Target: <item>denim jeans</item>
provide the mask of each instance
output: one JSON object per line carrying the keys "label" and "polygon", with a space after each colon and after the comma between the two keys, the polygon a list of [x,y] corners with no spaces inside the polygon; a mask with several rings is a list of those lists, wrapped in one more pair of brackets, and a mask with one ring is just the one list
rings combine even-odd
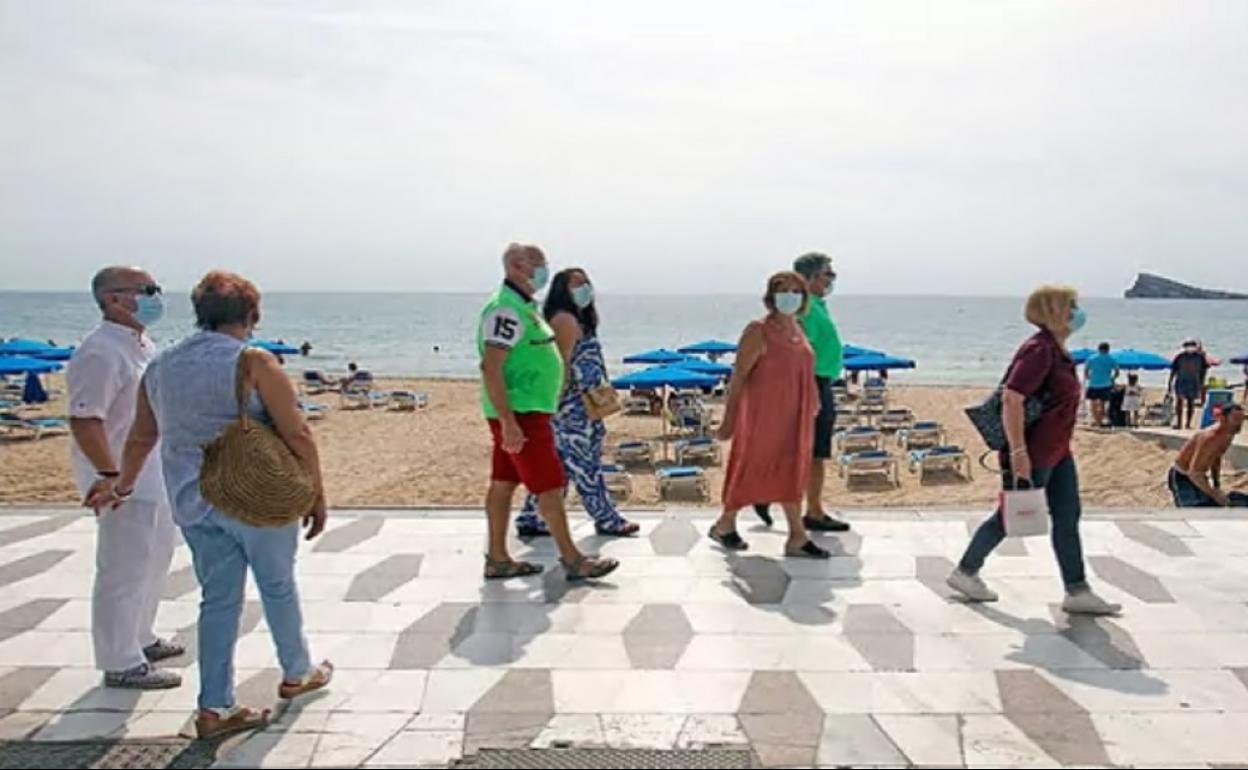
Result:
{"label": "denim jeans", "polygon": [[[1168,474],[1168,486],[1173,496],[1177,508],[1221,507],[1219,503],[1194,484],[1190,478],[1173,467]],[[1233,490],[1227,495],[1230,500],[1230,507],[1248,507],[1248,495]]]}
{"label": "denim jeans", "polygon": [[[1073,457],[1068,457],[1053,468],[1033,469],[1032,484],[1045,489],[1052,523],[1051,538],[1064,584],[1068,592],[1084,589],[1087,585],[1079,523],[1082,513],[1077,468]],[[959,565],[960,569],[969,574],[978,574],[987,558],[1006,537],[1003,517],[999,509],[976,532]],[[1012,472],[1007,463],[1003,463],[1003,487],[1012,489]]]}
{"label": "denim jeans", "polygon": [[311,660],[303,633],[303,625],[294,572],[299,533],[299,523],[280,528],[259,528],[244,524],[214,509],[200,521],[183,529],[184,537],[192,553],[194,568],[202,590],[198,630],[200,681],[199,708],[225,709],[235,706],[234,685],[234,653],[244,601],[247,572],[249,565],[261,597],[265,618],[273,638],[284,677],[292,681],[306,676],[311,671]]}

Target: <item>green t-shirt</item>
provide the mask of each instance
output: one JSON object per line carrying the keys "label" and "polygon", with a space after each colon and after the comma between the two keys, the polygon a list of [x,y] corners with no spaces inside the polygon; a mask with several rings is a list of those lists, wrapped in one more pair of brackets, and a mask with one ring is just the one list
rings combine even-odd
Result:
{"label": "green t-shirt", "polygon": [[829,313],[825,299],[821,297],[812,297],[807,311],[800,320],[815,354],[815,372],[817,376],[835,380],[842,376],[844,352],[843,345],[839,332]]}
{"label": "green t-shirt", "polygon": [[[564,378],[564,365],[553,330],[539,312],[535,304],[506,283],[490,298],[483,310],[477,336],[478,353],[483,357],[487,344],[509,350],[503,369],[509,403],[513,413],[556,413]],[[499,417],[483,381],[481,392],[482,409],[486,417],[491,419]]]}

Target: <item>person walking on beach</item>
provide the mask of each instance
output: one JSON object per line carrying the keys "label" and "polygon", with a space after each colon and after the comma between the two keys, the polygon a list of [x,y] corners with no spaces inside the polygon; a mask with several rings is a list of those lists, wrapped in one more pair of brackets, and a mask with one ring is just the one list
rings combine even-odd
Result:
{"label": "person walking on beach", "polygon": [[1189,440],[1180,452],[1168,474],[1167,483],[1177,507],[1248,507],[1248,496],[1240,492],[1224,493],[1221,488],[1221,473],[1225,455],[1243,429],[1245,416],[1243,406],[1232,403],[1218,408],[1218,422],[1199,432]]}
{"label": "person walking on beach", "polygon": [[[832,386],[843,376],[844,348],[838,329],[829,312],[826,299],[833,291],[837,275],[828,255],[812,252],[799,257],[794,264],[794,270],[806,280],[810,294],[808,306],[801,316],[801,326],[815,354],[814,375],[819,407],[814,419],[813,459],[806,496],[807,508],[804,523],[807,530],[825,532],[845,532],[850,530],[849,524],[829,515],[825,510],[823,496],[826,478],[826,462],[831,458],[836,415],[836,401]],[[772,520],[767,503],[759,503],[755,505],[756,514],[770,527]]]}
{"label": "person walking on beach", "polygon": [[[1000,456],[1004,489],[1011,490],[1024,481],[1045,491],[1052,521],[1051,538],[1066,592],[1063,608],[1068,614],[1111,615],[1121,612],[1121,606],[1107,602],[1092,591],[1087,581],[1079,523],[1082,511],[1077,469],[1071,447],[1082,391],[1074,362],[1066,348],[1067,339],[1086,325],[1087,315],[1078,303],[1078,293],[1072,288],[1048,286],[1035,290],[1026,302],[1025,318],[1039,330],[1019,347],[1005,377],[1003,419],[1009,446]],[[972,602],[994,602],[999,597],[978,577],[986,559],[1007,536],[1000,508],[977,531],[957,567],[948,580],[949,586]],[[1044,402],[1044,411],[1031,427],[1026,426],[1025,403],[1034,396]]]}
{"label": "person walking on beach", "polygon": [[1098,352],[1085,363],[1086,396],[1090,406],[1092,426],[1100,428],[1107,424],[1107,407],[1113,394],[1114,387],[1120,372],[1116,359],[1110,353],[1111,347],[1108,342],[1102,342],[1098,347]]}
{"label": "person walking on beach", "polygon": [[484,574],[487,579],[504,579],[541,574],[542,566],[513,560],[508,551],[508,526],[514,492],[522,482],[538,500],[538,509],[560,553],[561,561],[568,580],[601,579],[619,567],[616,560],[584,556],[571,537],[564,501],[565,475],[551,424],[564,386],[564,367],[554,331],[538,311],[533,296],[548,283],[549,271],[544,253],[534,245],[511,244],[503,254],[505,282],[489,299],[482,310],[477,342],[483,376],[482,407],[494,440],[491,477],[486,503],[490,539]]}
{"label": "person walking on beach", "polygon": [[719,439],[732,442],[722,493],[723,514],[711,528],[708,536],[729,551],[745,551],[749,545],[738,535],[736,522],[738,510],[759,500],[779,501],[783,508],[790,528],[784,554],[793,557],[828,559],[829,552],[810,541],[801,513],[802,500],[809,487],[815,436],[815,418],[819,405],[815,376],[815,355],[797,319],[806,310],[811,298],[805,279],[797,272],[780,272],[769,278],[764,303],[768,315],[749,324],[741,337]]}
{"label": "person walking on beach", "polygon": [[1176,430],[1191,429],[1198,401],[1201,397],[1209,367],[1206,355],[1201,351],[1199,342],[1195,340],[1186,340],[1181,352],[1173,359],[1169,382],[1169,388],[1176,398]]}
{"label": "person walking on beach", "polygon": [[[157,637],[152,627],[175,547],[175,529],[159,462],[153,462],[137,480],[134,492],[124,506],[97,516],[96,568],[92,600],[92,637],[95,659],[108,687],[143,689],[174,688],[182,683],[178,673],[154,667],[157,662],[184,654],[184,648]],[[140,382],[157,349],[146,331],[163,317],[162,289],[148,272],[133,267],[111,267],[100,270],[92,280],[92,293],[102,315],[101,322],[74,351],[67,373],[70,425],[73,437],[72,462],[75,480],[84,499],[98,479],[114,479],[119,475],[123,448],[134,420]]]}
{"label": "person walking on beach", "polygon": [[260,294],[254,284],[237,275],[216,271],[204,277],[191,294],[199,331],[164,352],[149,366],[139,392],[136,418],[126,444],[120,478],[99,482],[87,503],[99,511],[124,502],[136,495],[135,482],[147,468],[149,456],[159,443],[159,459],[172,500],[174,516],[189,547],[202,594],[197,628],[200,684],[196,728],[200,738],[213,738],[265,726],[269,713],[236,704],[234,686],[234,656],[250,567],[283,674],[277,695],[285,700],[328,687],[334,671],[329,661],[313,664],[306,641],[295,573],[300,521],[281,527],[258,527],[226,514],[205,500],[199,488],[205,447],[241,416],[236,386],[240,379],[251,393],[245,409],[253,420],[271,425],[309,473],[317,493],[315,504],[302,520],[309,541],[325,530],[327,512],[318,452],[313,435],[300,410],[296,388],[272,354],[246,345],[260,319]]}
{"label": "person walking on beach", "polygon": [[[640,526],[624,518],[619,512],[607,488],[602,469],[603,449],[607,430],[603,420],[592,417],[586,407],[585,394],[609,383],[604,355],[597,334],[599,319],[595,303],[594,287],[584,269],[569,268],[554,275],[544,306],[544,316],[554,330],[557,344],[567,372],[558,412],[553,421],[557,446],[566,476],[576,488],[583,505],[595,523],[596,532],[601,536],[624,537],[635,535]],[[517,519],[518,534],[522,538],[549,536],[549,530],[538,520],[538,497],[530,492],[526,499],[522,513]]]}

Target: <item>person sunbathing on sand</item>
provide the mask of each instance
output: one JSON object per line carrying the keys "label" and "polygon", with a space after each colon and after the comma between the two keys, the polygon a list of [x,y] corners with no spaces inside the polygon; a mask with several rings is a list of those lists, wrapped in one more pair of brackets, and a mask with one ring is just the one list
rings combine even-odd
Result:
{"label": "person sunbathing on sand", "polygon": [[1225,405],[1218,410],[1218,421],[1213,425],[1197,433],[1182,449],[1168,475],[1168,485],[1177,507],[1248,507],[1248,495],[1240,492],[1225,493],[1221,489],[1221,467],[1226,453],[1242,430],[1244,422],[1244,408],[1234,403]]}

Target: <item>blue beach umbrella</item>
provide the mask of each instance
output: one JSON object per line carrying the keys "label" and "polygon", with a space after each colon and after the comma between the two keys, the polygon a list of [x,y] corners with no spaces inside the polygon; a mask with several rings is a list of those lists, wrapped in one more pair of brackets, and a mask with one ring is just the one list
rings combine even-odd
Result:
{"label": "blue beach umbrella", "polygon": [[1093,357],[1097,355],[1099,351],[1091,348],[1080,348],[1075,350],[1071,351],[1071,355],[1074,362],[1078,365],[1082,365],[1084,364]]}
{"label": "blue beach umbrella", "polygon": [[1233,364],[1248,365],[1248,349],[1233,358],[1229,361]]}
{"label": "blue beach umbrella", "polygon": [[1171,369],[1172,364],[1171,360],[1156,353],[1132,349],[1123,349],[1115,351],[1111,354],[1121,369],[1128,370],[1136,370],[1159,371]]}
{"label": "blue beach umbrella", "polygon": [[301,352],[299,348],[283,342],[266,340],[253,340],[250,344],[251,346],[265,350],[276,355],[296,355]]}
{"label": "blue beach umbrella", "polygon": [[0,354],[5,356],[18,355],[35,357],[42,353],[58,350],[54,346],[36,340],[15,338],[6,342],[0,342]]}
{"label": "blue beach umbrella", "polygon": [[0,374],[7,375],[18,374],[23,375],[31,373],[42,374],[57,371],[63,368],[60,363],[23,356],[5,356],[0,358]]}
{"label": "blue beach umbrella", "polygon": [[880,370],[911,369],[916,368],[916,362],[908,359],[881,354],[871,354],[847,358],[844,363],[844,368],[849,371],[871,371]]}
{"label": "blue beach umbrella", "polygon": [[693,357],[691,357],[683,361],[673,364],[674,367],[703,374],[711,375],[720,379],[730,377],[733,371],[733,367],[729,365]]}
{"label": "blue beach umbrella", "polygon": [[687,355],[668,349],[661,348],[633,354],[625,357],[622,361],[626,364],[652,364],[661,365],[678,363],[687,360]]}
{"label": "blue beach umbrella", "polygon": [[74,354],[75,348],[71,347],[49,347],[47,350],[33,354],[34,357],[42,360],[64,362],[70,360]]}
{"label": "blue beach umbrella", "polygon": [[707,340],[683,347],[679,348],[678,352],[682,354],[710,355],[717,356],[737,353],[738,347],[735,343],[717,340]]}
{"label": "blue beach umbrella", "polygon": [[851,344],[845,344],[843,350],[843,354],[845,359],[867,356],[883,356],[887,355],[882,351],[858,346]]}
{"label": "blue beach umbrella", "polygon": [[666,387],[681,388],[713,388],[720,382],[718,377],[693,371],[676,366],[659,366],[621,376],[612,381],[612,386],[618,389],[657,389]]}

